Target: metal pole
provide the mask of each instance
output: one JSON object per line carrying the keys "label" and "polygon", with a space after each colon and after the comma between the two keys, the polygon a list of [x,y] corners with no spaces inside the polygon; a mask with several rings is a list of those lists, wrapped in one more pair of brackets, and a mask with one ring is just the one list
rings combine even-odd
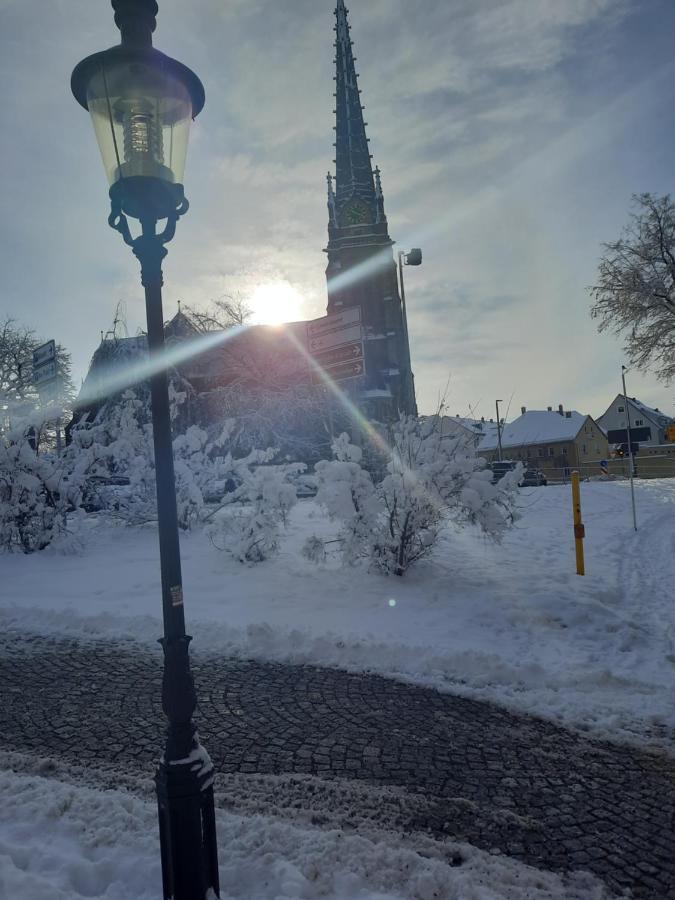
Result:
{"label": "metal pole", "polygon": [[577,574],[581,576],[585,576],[585,567],[583,542],[585,535],[585,529],[582,522],[580,496],[580,477],[578,471],[574,471],[571,476],[572,486],[573,506],[574,528],[575,543],[576,565]]}
{"label": "metal pole", "polygon": [[500,463],[502,460],[502,451],[501,428],[499,410],[499,406],[500,400],[496,400],[496,411],[497,423],[498,445],[498,459]]}
{"label": "metal pole", "polygon": [[403,331],[404,340],[405,374],[405,388],[407,413],[417,416],[417,410],[415,400],[414,384],[410,356],[410,349],[408,329],[404,279],[403,270],[403,262],[405,255],[405,251],[399,251],[398,256],[398,262],[401,300]]}
{"label": "metal pole", "polygon": [[[155,461],[164,633],[161,643],[164,653],[162,704],[168,723],[166,746],[156,775],[164,897],[174,900],[203,900],[210,889],[219,895],[219,886],[213,790],[214,770],[206,751],[201,747],[192,718],[197,702],[189,661],[189,637],[185,632],[184,609],[167,372],[164,365],[159,365],[150,380]],[[165,353],[162,302],[162,261],[167,252],[156,232],[156,221],[146,219],[142,224],[142,235],[133,242],[133,250],[140,262],[145,293],[150,357],[161,359]]]}
{"label": "metal pole", "polygon": [[632,514],[634,530],[638,530],[636,514],[636,507],[634,487],[634,461],[632,449],[630,413],[629,409],[625,377],[626,367],[622,365],[622,377],[623,391],[627,420],[627,431],[628,447],[630,466],[630,482],[632,509]]}

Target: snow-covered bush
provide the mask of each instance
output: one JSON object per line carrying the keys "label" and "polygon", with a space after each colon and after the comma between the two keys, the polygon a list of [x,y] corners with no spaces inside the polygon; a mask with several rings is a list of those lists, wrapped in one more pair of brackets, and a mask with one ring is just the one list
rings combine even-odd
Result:
{"label": "snow-covered bush", "polygon": [[34,426],[26,425],[6,431],[0,438],[0,548],[6,551],[29,553],[42,550],[66,532],[66,515],[72,493],[77,494],[77,489],[68,479],[62,463],[54,456],[39,455],[35,449]]}
{"label": "snow-covered bush", "polygon": [[331,518],[341,522],[339,536],[344,560],[351,563],[362,557],[371,555],[371,543],[379,528],[380,523],[381,503],[370,475],[362,466],[362,450],[350,443],[348,434],[344,433],[333,442],[332,448],[335,459],[328,461],[324,460],[316,464],[315,469],[319,484],[316,500],[325,507]]}
{"label": "snow-covered bush", "polygon": [[373,562],[384,572],[402,575],[410,565],[430,552],[436,542],[443,523],[449,521],[460,527],[468,523],[477,524],[484,533],[497,540],[513,520],[514,512],[512,500],[520,472],[512,473],[509,479],[492,484],[492,473],[482,458],[476,456],[471,439],[460,435],[442,435],[439,416],[423,420],[403,416],[393,429],[391,453],[386,476],[377,490],[384,508],[384,525],[373,551]]}
{"label": "snow-covered bush", "polygon": [[327,556],[325,543],[318,536],[314,535],[306,539],[301,551],[302,555],[311,562],[317,564],[326,561]]}
{"label": "snow-covered bush", "polygon": [[[241,485],[232,495],[225,515],[221,515],[210,529],[212,540],[242,562],[253,563],[261,562],[277,553],[281,528],[286,525],[289,512],[297,500],[295,487],[288,479],[305,470],[305,464],[299,463],[280,465],[261,465],[252,470],[238,469],[244,480]],[[240,501],[243,505],[235,508],[235,501]]]}
{"label": "snow-covered bush", "polygon": [[130,524],[139,524],[156,518],[154,457],[149,399],[146,392],[126,391],[119,400],[108,404],[93,423],[83,421],[71,431],[71,443],[64,455],[71,460],[74,468],[87,474],[83,489],[83,506],[89,510],[102,510],[115,514]]}
{"label": "snow-covered bush", "polygon": [[335,460],[321,462],[315,467],[321,485],[317,497],[332,517],[340,521],[343,558],[351,564],[364,557],[377,569],[388,574],[403,575],[409,566],[432,551],[444,522],[451,522],[460,527],[475,523],[491,538],[498,540],[514,518],[514,497],[520,470],[510,473],[495,485],[483,459],[476,456],[471,441],[459,436],[442,435],[438,416],[423,420],[403,416],[392,430],[389,459],[383,480],[376,485],[361,465],[361,451],[350,444],[347,435],[342,435],[333,445]]}

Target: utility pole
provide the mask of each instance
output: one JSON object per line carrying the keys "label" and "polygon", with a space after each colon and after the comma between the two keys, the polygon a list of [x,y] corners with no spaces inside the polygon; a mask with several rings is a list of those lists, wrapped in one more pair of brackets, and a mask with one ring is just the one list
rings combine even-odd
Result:
{"label": "utility pole", "polygon": [[498,447],[498,459],[500,463],[502,460],[502,449],[501,428],[499,408],[499,404],[503,400],[496,400],[496,409],[497,425]]}
{"label": "utility pole", "polygon": [[635,469],[631,436],[631,428],[630,413],[627,394],[625,375],[627,368],[622,364],[622,377],[623,393],[625,405],[627,426],[627,436],[630,470],[630,484],[631,492],[632,512],[634,531],[638,530],[636,514],[636,508],[634,488],[634,473]]}

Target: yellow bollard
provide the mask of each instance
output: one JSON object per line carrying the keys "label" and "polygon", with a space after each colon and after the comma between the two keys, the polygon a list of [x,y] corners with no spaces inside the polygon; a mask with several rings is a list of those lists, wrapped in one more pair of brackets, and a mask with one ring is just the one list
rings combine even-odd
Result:
{"label": "yellow bollard", "polygon": [[574,471],[571,477],[573,504],[575,544],[576,556],[577,574],[581,576],[585,575],[584,552],[583,541],[585,537],[585,529],[581,517],[580,490],[580,477],[578,471]]}

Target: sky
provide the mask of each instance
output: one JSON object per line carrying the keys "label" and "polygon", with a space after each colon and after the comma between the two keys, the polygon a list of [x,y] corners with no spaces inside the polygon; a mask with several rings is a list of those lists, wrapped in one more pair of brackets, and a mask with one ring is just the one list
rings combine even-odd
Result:
{"label": "sky", "polygon": [[[675,4],[670,0],[351,0],[350,19],[374,162],[381,168],[390,233],[398,248],[423,247],[424,266],[405,270],[409,328],[420,412],[433,412],[444,395],[449,413],[493,416],[495,398],[512,419],[520,410],[563,406],[599,417],[621,387],[622,340],[595,330],[587,288],[595,279],[602,242],[618,238],[627,220],[633,192],[672,192],[675,90]],[[192,67],[205,83],[206,106],[193,125],[185,182],[191,210],[180,222],[165,264],[165,316],[174,315],[179,301],[198,306],[228,294],[269,299],[274,287],[294,318],[325,315],[326,172],[333,167],[333,0],[161,0],[155,46]],[[135,258],[108,224],[107,183],[88,116],[69,93],[70,72],[81,57],[119,42],[107,0],[0,0],[0,68],[5,86],[0,146],[3,175],[0,262],[2,269],[0,316],[10,314],[46,339],[54,337],[71,351],[77,384],[121,301],[129,335],[144,326],[144,302]],[[672,413],[675,391],[650,374],[628,373],[629,393]]]}

